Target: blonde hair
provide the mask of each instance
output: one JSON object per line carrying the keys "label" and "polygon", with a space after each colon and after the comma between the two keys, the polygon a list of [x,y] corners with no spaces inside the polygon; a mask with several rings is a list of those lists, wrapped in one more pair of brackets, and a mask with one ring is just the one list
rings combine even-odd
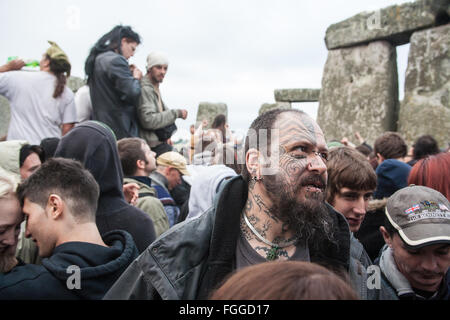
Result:
{"label": "blonde hair", "polygon": [[14,175],[13,175],[9,173],[5,170],[0,167],[0,199],[5,198],[12,194],[14,194],[18,184],[18,182]]}

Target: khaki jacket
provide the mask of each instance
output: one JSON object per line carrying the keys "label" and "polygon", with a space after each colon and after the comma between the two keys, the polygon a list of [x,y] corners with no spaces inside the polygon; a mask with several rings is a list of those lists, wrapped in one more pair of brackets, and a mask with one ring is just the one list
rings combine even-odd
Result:
{"label": "khaki jacket", "polygon": [[158,198],[155,189],[139,181],[132,178],[124,178],[124,184],[129,183],[136,183],[140,187],[139,192],[139,198],[136,207],[137,207],[149,215],[153,223],[155,229],[156,237],[160,237],[159,236],[170,228],[168,217],[161,202]]}
{"label": "khaki jacket", "polygon": [[175,122],[179,114],[178,109],[168,109],[161,98],[162,109],[161,113],[158,106],[159,99],[154,87],[146,75],[141,80],[141,96],[139,102],[137,114],[140,126],[140,135],[149,145],[152,148],[162,143],[153,131],[169,125]]}

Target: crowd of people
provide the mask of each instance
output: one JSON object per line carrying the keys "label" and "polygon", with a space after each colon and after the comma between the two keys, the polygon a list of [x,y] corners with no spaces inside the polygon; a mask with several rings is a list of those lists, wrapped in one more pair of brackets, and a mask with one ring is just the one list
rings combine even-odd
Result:
{"label": "crowd of people", "polygon": [[409,149],[400,133],[383,132],[371,146],[356,132],[357,146],[346,137],[339,141],[328,141],[317,123],[304,112],[294,109],[274,109],[259,115],[252,123],[243,142],[233,136],[225,115],[219,113],[209,127],[207,119],[191,127],[191,138],[187,154],[174,149],[170,139],[176,129],[175,120],[188,118],[186,109],[169,109],[162,100],[160,89],[170,63],[161,51],[148,54],[145,74],[127,62],[141,42],[140,36],[128,26],[118,25],[99,39],[91,49],[84,65],[88,83],[74,94],[65,84],[72,68],[67,54],[53,41],[42,57],[39,72],[21,71],[23,60],[13,60],[0,67],[0,93],[10,100],[11,118],[7,136],[0,143],[0,300],[29,299],[122,299],[301,300],[450,300],[450,150],[441,150],[432,135],[422,135]]}

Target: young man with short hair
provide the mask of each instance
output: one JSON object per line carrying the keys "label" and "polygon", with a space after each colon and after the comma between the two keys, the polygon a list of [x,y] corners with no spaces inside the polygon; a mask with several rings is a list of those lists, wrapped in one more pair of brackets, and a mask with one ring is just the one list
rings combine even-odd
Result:
{"label": "young man with short hair", "polygon": [[385,213],[386,218],[385,225],[379,228],[387,245],[384,249],[378,262],[381,270],[382,279],[390,288],[390,293],[385,299],[416,300],[450,300],[450,203],[447,198],[437,191],[428,187],[411,185],[396,192],[388,200]]}
{"label": "young man with short hair", "polygon": [[[327,165],[328,180],[327,185],[327,202],[333,206],[335,210],[341,213],[347,219],[351,233],[352,250],[351,251],[351,259],[355,262],[350,264],[350,273],[362,272],[357,270],[363,270],[366,274],[366,268],[372,264],[371,260],[362,244],[355,238],[354,233],[358,231],[365,217],[372,194],[376,187],[376,175],[372,167],[365,157],[360,152],[353,148],[349,147],[340,147],[330,150]],[[377,296],[377,292],[372,290],[367,289],[367,279],[358,283],[353,283],[354,288],[359,292],[368,291],[370,300]]]}
{"label": "young man with short hair", "polygon": [[5,275],[0,275],[0,299],[100,299],[126,268],[139,254],[130,234],[121,230],[112,231],[101,236],[95,222],[99,186],[92,175],[77,161],[59,158],[53,158],[44,163],[39,169],[19,186],[17,191],[27,223],[26,236],[34,240],[39,250],[39,255],[44,258],[41,265],[28,265],[17,267],[11,272]]}
{"label": "young man with short hair", "polygon": [[155,228],[156,238],[170,228],[168,217],[161,202],[158,198],[156,190],[151,186],[152,181],[149,176],[156,168],[156,163],[155,154],[144,140],[140,138],[124,138],[118,141],[118,149],[124,175],[124,183],[136,183],[139,187],[139,197],[136,206],[148,214],[152,220]]}
{"label": "young man with short hair", "polygon": [[349,147],[342,147],[333,149],[329,153],[329,160],[327,164],[328,179],[327,196],[327,201],[339,212],[345,216],[349,224],[350,230],[354,233],[358,231],[363,221],[368,208],[368,204],[376,187],[376,175],[373,169],[365,157],[356,150]]}
{"label": "young man with short hair", "polygon": [[359,231],[354,234],[358,238],[364,246],[372,260],[377,258],[380,250],[384,245],[384,240],[378,228],[384,224],[384,212],[387,200],[396,191],[407,186],[407,181],[411,167],[403,161],[407,153],[407,146],[403,138],[397,132],[386,132],[377,138],[374,144],[374,150],[378,164],[376,168],[377,182],[377,186],[373,194],[374,199],[370,201],[367,215],[361,226]]}
{"label": "young man with short hair", "polygon": [[411,167],[402,161],[407,154],[407,146],[401,135],[395,132],[386,132],[376,139],[374,146],[374,151],[377,158],[378,164],[376,171],[377,177],[377,187],[374,193],[374,198],[378,199],[387,198],[400,189],[406,186],[408,177]]}

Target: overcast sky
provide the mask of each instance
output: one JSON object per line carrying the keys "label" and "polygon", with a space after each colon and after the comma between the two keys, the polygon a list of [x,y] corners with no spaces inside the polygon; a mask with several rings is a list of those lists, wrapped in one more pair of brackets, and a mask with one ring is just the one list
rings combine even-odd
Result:
{"label": "overcast sky", "polygon": [[[0,62],[5,62],[9,56],[18,56],[27,59],[39,59],[48,47],[47,40],[54,40],[67,53],[72,64],[72,74],[84,78],[84,62],[91,47],[100,37],[118,24],[130,25],[142,38],[142,43],[130,61],[144,71],[147,54],[152,51],[163,51],[169,59],[169,70],[161,87],[162,98],[170,108],[185,108],[190,112],[186,121],[177,120],[178,127],[182,130],[195,122],[198,105],[201,101],[226,103],[228,107],[229,122],[231,129],[245,132],[263,103],[274,103],[274,90],[285,88],[320,88],[323,68],[328,57],[324,39],[327,27],[363,11],[372,11],[392,5],[407,2],[398,0],[277,0],[145,0],[72,1],[58,0],[35,1],[15,0],[0,0],[0,26],[2,42],[0,49]],[[403,82],[406,68],[408,45],[397,48],[400,85],[400,98],[403,97]],[[316,117],[317,103],[294,105]]]}

